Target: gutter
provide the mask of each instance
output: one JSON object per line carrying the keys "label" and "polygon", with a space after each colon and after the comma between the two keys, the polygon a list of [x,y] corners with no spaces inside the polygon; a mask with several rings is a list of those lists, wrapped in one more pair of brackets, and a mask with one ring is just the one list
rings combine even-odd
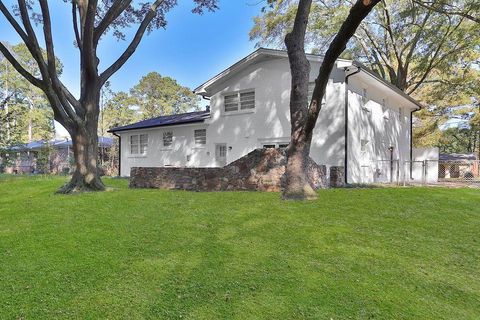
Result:
{"label": "gutter", "polygon": [[358,66],[356,66],[357,70],[347,75],[348,67],[344,69],[345,73],[345,93],[344,104],[345,122],[344,129],[345,127],[344,138],[345,136],[344,153],[344,176],[345,184],[348,184],[348,130],[349,132],[348,123],[349,119],[348,118],[349,103],[348,98],[348,83],[349,77],[359,73],[362,69]]}
{"label": "gutter", "polygon": [[118,176],[121,177],[121,136],[116,134],[115,132],[111,132],[113,135],[119,138],[119,142],[118,157]]}

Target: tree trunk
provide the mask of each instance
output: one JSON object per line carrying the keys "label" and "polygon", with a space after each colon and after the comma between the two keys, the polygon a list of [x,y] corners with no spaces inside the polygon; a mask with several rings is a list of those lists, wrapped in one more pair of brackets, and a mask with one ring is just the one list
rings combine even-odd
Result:
{"label": "tree trunk", "polygon": [[84,109],[88,111],[85,116],[85,121],[79,125],[78,124],[67,128],[72,138],[72,146],[74,154],[75,168],[71,180],[57,191],[66,194],[87,191],[101,191],[105,190],[105,186],[101,180],[98,165],[98,135],[97,131],[98,127],[98,99],[95,98],[95,92],[98,91],[94,89],[91,91],[94,97],[88,97],[89,102],[84,104]]}
{"label": "tree trunk", "polygon": [[285,37],[285,42],[287,49],[292,79],[291,80],[290,105],[291,141],[287,150],[287,162],[285,174],[285,186],[283,192],[282,198],[286,200],[298,200],[315,199],[317,195],[308,182],[306,170],[306,162],[308,158],[311,140],[311,135],[305,134],[304,125],[308,115],[308,84],[310,72],[310,64],[306,56],[304,46],[305,32],[312,0],[300,0],[293,30]]}
{"label": "tree trunk", "polygon": [[317,198],[317,194],[314,189],[310,185],[306,169],[309,155],[310,144],[301,139],[297,141],[292,141],[287,151],[287,162],[285,174],[285,186],[282,197],[286,200],[312,200]]}

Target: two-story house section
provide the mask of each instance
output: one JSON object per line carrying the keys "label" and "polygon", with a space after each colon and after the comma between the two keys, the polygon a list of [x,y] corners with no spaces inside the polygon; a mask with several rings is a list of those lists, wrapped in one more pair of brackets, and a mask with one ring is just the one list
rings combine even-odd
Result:
{"label": "two-story house section", "polygon": [[[163,166],[188,167],[219,167],[236,160],[257,148],[285,148],[290,141],[289,103],[291,79],[288,57],[285,51],[260,48],[195,89],[195,93],[209,100],[210,107],[203,111],[149,119],[126,126],[110,129],[121,139],[121,176],[129,176],[131,167],[159,167]],[[378,174],[377,164],[384,160],[407,161],[411,155],[411,113],[420,108],[419,103],[355,61],[338,59],[330,77],[322,107],[314,132],[310,154],[316,162],[328,166],[345,166],[347,182],[352,183],[372,182]],[[322,59],[320,55],[307,55],[311,65],[309,93],[311,94]]]}

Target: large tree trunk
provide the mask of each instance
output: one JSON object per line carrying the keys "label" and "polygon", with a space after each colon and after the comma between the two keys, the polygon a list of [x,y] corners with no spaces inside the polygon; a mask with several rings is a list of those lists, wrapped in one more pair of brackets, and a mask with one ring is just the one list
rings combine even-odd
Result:
{"label": "large tree trunk", "polygon": [[67,128],[72,138],[73,152],[74,152],[75,168],[71,180],[57,191],[60,193],[71,193],[87,191],[101,191],[105,190],[105,186],[101,180],[98,165],[98,112],[99,114],[98,102],[99,90],[93,86],[89,90],[88,96],[84,105],[84,110],[86,110],[85,119],[82,124],[76,124]]}
{"label": "large tree trunk", "polygon": [[283,194],[283,199],[315,199],[317,195],[310,185],[306,171],[306,166],[313,133],[321,107],[321,102],[325,93],[330,74],[335,65],[335,61],[345,49],[348,42],[361,22],[380,0],[357,0],[325,54],[315,84],[312,99],[308,105],[308,84],[310,72],[310,65],[305,53],[304,42],[312,0],[300,0],[292,31],[286,36],[285,41],[287,49],[292,77],[290,103],[291,131],[291,140],[287,154],[286,183]]}
{"label": "large tree trunk", "polygon": [[58,191],[60,193],[69,193],[87,191],[101,191],[106,188],[100,178],[99,171],[97,167],[98,147],[98,137],[96,131],[86,130],[84,128],[80,128],[77,132],[72,134],[73,150],[74,153],[75,167],[71,180]]}
{"label": "large tree trunk", "polygon": [[285,41],[289,58],[291,74],[290,112],[291,134],[291,140],[287,152],[287,162],[285,174],[285,186],[282,197],[287,200],[289,199],[294,200],[315,199],[317,195],[308,182],[306,170],[306,163],[309,155],[311,140],[311,135],[305,133],[304,126],[308,111],[308,84],[310,72],[310,64],[306,57],[304,49],[305,29],[299,26],[306,27],[311,4],[311,0],[299,2],[298,12],[303,13],[296,15],[295,26],[291,33],[287,34]]}
{"label": "large tree trunk", "polygon": [[310,184],[307,173],[307,163],[309,155],[310,144],[301,139],[291,144],[287,152],[287,164],[285,174],[285,186],[282,197],[286,200],[309,200],[317,198],[317,194]]}

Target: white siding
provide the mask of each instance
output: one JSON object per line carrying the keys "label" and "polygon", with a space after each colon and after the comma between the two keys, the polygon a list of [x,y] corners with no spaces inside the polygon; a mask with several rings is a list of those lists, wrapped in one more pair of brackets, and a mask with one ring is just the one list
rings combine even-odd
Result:
{"label": "white siding", "polygon": [[[148,152],[144,157],[133,157],[128,154],[128,135],[139,132],[122,132],[122,149],[121,176],[129,176],[131,166],[177,166],[214,167],[222,164],[215,159],[215,144],[227,144],[226,160],[227,164],[262,146],[290,142],[290,124],[289,103],[291,80],[288,58],[271,57],[250,65],[239,72],[232,72],[208,90],[212,94],[210,103],[211,117],[202,124],[183,125],[140,130],[149,134]],[[388,146],[394,146],[394,159],[409,160],[410,149],[409,122],[410,112],[415,106],[379,81],[364,73],[360,73],[351,77],[349,85],[348,183],[372,182],[376,160],[389,160]],[[327,166],[344,165],[345,135],[345,73],[343,68],[334,68],[326,92],[326,102],[321,111],[312,139],[311,156],[316,162]],[[255,108],[226,113],[224,107],[224,96],[240,92],[250,92],[255,91]],[[201,148],[194,145],[194,129],[207,128],[207,144]],[[173,142],[171,148],[163,148],[163,131],[173,131]],[[311,60],[311,75],[309,81],[314,82],[321,62]],[[362,152],[361,144],[362,140],[368,141]],[[365,90],[367,97],[362,100]]]}
{"label": "white siding", "polygon": [[[413,104],[402,98],[377,80],[358,73],[349,79],[349,90],[348,139],[349,143],[348,150],[348,183],[364,183],[375,182],[375,170],[389,168],[390,153],[389,147],[393,146],[393,160],[399,160],[400,166],[410,158],[410,111],[414,108]],[[368,142],[362,151],[362,140]],[[366,100],[363,98],[365,90],[367,94]],[[396,171],[396,164],[394,170]]]}

